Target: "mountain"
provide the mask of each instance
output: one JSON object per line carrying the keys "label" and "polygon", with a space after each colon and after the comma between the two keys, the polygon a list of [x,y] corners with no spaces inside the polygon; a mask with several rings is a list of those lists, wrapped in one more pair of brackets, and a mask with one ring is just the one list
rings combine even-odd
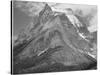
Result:
{"label": "mountain", "polygon": [[[95,66],[96,68],[96,59],[89,55],[88,54],[90,51],[91,53],[90,45],[91,43],[79,35],[79,32],[81,35],[79,28],[80,30],[79,26],[77,29],[73,24],[66,15],[65,13],[57,12],[52,11],[51,7],[47,4],[46,4],[42,11],[39,14],[38,18],[38,22],[34,25],[32,29],[30,29],[32,34],[33,31],[33,33],[30,39],[25,42],[25,44],[20,47],[16,47],[18,48],[15,50],[14,49],[12,50],[16,53],[14,56],[14,60],[13,58],[14,64],[13,63],[14,73],[19,73],[35,72],[40,72],[57,71],[63,71],[68,70],[66,71],[73,70],[80,70],[91,69]],[[55,65],[58,64],[60,65]],[[55,70],[50,70],[53,69]],[[44,67],[44,71],[43,69]],[[48,71],[47,69],[48,67]],[[50,65],[52,66],[49,66]]]}

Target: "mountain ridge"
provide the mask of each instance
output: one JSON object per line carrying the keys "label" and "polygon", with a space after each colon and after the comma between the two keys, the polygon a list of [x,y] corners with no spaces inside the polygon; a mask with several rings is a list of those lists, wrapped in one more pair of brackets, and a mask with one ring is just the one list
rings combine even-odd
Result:
{"label": "mountain ridge", "polygon": [[[86,56],[88,51],[89,51],[89,44],[84,38],[80,37],[77,31],[77,28],[72,25],[73,24],[69,21],[68,20],[67,16],[64,15],[66,14],[61,13],[59,16],[59,13],[56,13],[56,17],[55,14],[47,4],[46,4],[43,10],[40,12],[39,17],[39,22],[37,27],[32,30],[34,34],[28,41],[25,45],[26,46],[21,49],[22,51],[19,53],[18,53],[14,59],[16,59],[15,65],[17,66],[19,63],[19,65],[25,63],[22,61],[31,62],[31,58],[32,59],[34,58],[35,61],[34,55],[35,56],[37,57],[36,60],[40,61],[37,58],[40,56],[45,54],[46,51],[49,55],[49,51],[51,53],[48,60],[48,57],[47,60],[48,62],[49,60],[54,62],[55,63],[60,63],[66,66],[71,66],[73,63],[73,65],[80,64],[78,65],[83,64],[96,63],[96,61],[92,61],[91,59],[95,59],[90,56],[91,57],[90,61]],[[54,49],[60,46],[64,48],[56,51],[58,52],[53,51],[53,49],[56,50]],[[80,41],[84,41],[84,43],[82,42],[84,44],[82,48],[78,45]],[[31,63],[27,65],[32,65],[32,63]],[[29,58],[30,60],[26,60]],[[19,67],[22,69],[24,68]],[[84,55],[85,53],[86,55]],[[52,64],[51,62],[50,64]],[[84,65],[83,66],[84,68]],[[81,69],[81,66],[80,67]]]}

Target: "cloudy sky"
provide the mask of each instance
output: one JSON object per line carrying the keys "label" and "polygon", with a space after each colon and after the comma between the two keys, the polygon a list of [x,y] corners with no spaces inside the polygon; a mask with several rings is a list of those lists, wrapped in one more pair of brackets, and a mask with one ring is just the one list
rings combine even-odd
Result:
{"label": "cloudy sky", "polygon": [[25,25],[28,25],[30,23],[31,19],[31,17],[21,11],[17,8],[14,8],[13,13],[13,27],[14,35],[17,35],[20,30],[25,27],[27,26]]}
{"label": "cloudy sky", "polygon": [[[32,20],[32,16],[33,16],[39,13],[43,8],[45,4],[46,3],[32,2],[28,1],[30,2],[18,1],[16,2],[14,2],[13,5],[13,27],[14,35],[17,35],[20,30],[28,25]],[[70,8],[74,11],[78,10],[76,9],[81,9],[83,13],[83,16],[87,16],[86,15],[91,13],[91,12],[95,15],[97,14],[96,10],[97,12],[97,7],[93,5],[83,5],[69,4],[63,3],[65,4],[57,3],[48,3],[52,8],[57,9],[63,9]],[[91,24],[92,24],[95,25],[93,24],[97,25],[96,22],[97,24],[97,17],[97,16],[93,18],[95,19],[92,19]],[[93,20],[93,23],[92,22]]]}

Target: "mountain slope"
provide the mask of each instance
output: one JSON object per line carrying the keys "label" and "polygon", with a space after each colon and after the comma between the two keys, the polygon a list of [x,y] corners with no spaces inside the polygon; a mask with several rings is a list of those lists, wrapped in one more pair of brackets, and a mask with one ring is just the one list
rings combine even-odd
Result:
{"label": "mountain slope", "polygon": [[[34,71],[34,69],[32,69],[36,67],[40,64],[41,64],[45,63],[44,67],[48,66],[49,65],[61,64],[66,67],[68,66],[73,67],[78,67],[78,68],[74,70],[81,69],[79,70],[89,68],[90,64],[96,64],[96,60],[92,57],[87,54],[90,50],[89,46],[89,42],[87,42],[84,38],[80,37],[79,33],[76,31],[78,31],[76,27],[74,27],[68,18],[64,13],[57,13],[53,12],[51,8],[46,4],[44,8],[39,14],[39,20],[37,24],[35,25],[39,25],[34,28],[32,28],[32,30],[34,34],[35,35],[30,38],[25,45],[20,48],[21,51],[14,57],[14,73],[21,73],[33,70],[34,73],[38,71]],[[30,69],[30,67],[33,67],[33,68]],[[18,49],[19,51],[19,48]],[[70,71],[70,68],[69,69]]]}

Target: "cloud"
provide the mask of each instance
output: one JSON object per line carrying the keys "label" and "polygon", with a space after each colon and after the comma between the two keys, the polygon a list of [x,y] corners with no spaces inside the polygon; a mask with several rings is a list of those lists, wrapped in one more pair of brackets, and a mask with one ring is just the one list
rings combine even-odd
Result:
{"label": "cloud", "polygon": [[89,24],[91,25],[88,27],[88,29],[90,32],[94,32],[97,31],[98,26],[97,28],[97,23],[98,19],[97,21],[97,15],[93,16],[94,17],[90,20]]}
{"label": "cloud", "polygon": [[[96,29],[97,25],[97,16],[94,15],[97,14],[97,6],[95,5],[87,5],[73,4],[60,3],[56,3],[48,2],[47,4],[52,8],[57,9],[61,9],[65,10],[67,8],[71,8],[76,14],[77,10],[81,10],[82,12],[82,16],[84,17],[89,16],[90,17],[90,21],[89,19],[88,21],[91,26],[89,29],[92,30],[90,29],[94,29],[91,27],[95,27]],[[45,2],[41,2],[27,1],[14,1],[14,5],[17,9],[18,8],[23,12],[30,16],[39,15],[39,13],[44,7],[46,3]],[[92,14],[93,17],[91,17]],[[94,25],[96,26],[93,26]]]}
{"label": "cloud", "polygon": [[42,10],[45,5],[45,3],[41,2],[40,4],[40,2],[26,1],[15,1],[14,4],[15,7],[18,8],[25,13],[30,16],[38,15],[38,13]]}

